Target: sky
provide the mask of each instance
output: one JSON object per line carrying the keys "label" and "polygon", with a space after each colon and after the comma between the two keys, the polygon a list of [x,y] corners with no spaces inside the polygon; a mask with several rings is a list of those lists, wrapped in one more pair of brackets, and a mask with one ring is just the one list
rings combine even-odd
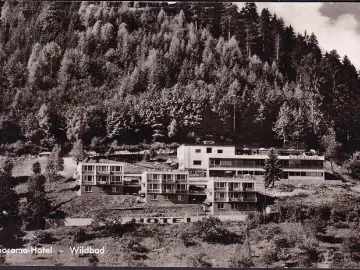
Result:
{"label": "sky", "polygon": [[[335,49],[341,57],[347,55],[356,68],[360,71],[360,3],[314,3],[310,2],[286,3],[273,2],[263,3],[256,3],[259,14],[263,8],[268,8],[271,13],[276,13],[278,17],[282,17],[286,25],[291,24],[295,31],[302,33],[306,30],[308,34],[314,33],[319,41],[319,45],[323,51],[330,51]],[[235,3],[241,8],[245,3]]]}

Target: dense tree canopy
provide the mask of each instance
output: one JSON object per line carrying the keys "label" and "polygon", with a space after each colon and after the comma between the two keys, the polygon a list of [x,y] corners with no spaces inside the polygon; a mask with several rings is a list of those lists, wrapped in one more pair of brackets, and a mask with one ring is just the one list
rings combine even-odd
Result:
{"label": "dense tree canopy", "polygon": [[7,145],[21,140],[51,150],[55,144],[63,145],[82,141],[85,148],[98,142],[130,144],[142,142],[197,142],[209,137],[215,141],[278,146],[320,148],[329,129],[334,131],[333,140],[347,150],[359,149],[360,138],[360,89],[358,73],[348,57],[340,58],[336,51],[321,53],[315,34],[295,33],[293,28],[267,9],[259,11],[254,3],[247,3],[240,11],[236,5],[228,3],[180,3],[173,5],[162,3],[134,6],[130,3],[118,3],[6,1],[2,6],[0,30],[0,88],[0,144]]}

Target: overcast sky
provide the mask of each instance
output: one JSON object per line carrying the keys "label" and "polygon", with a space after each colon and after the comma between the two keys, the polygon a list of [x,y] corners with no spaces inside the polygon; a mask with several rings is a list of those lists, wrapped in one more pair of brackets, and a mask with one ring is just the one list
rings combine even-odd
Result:
{"label": "overcast sky", "polygon": [[[268,8],[271,13],[275,13],[283,19],[286,25],[291,24],[296,32],[304,33],[305,29],[309,33],[314,32],[319,42],[320,47],[324,50],[329,51],[335,48],[340,56],[348,55],[349,58],[359,71],[360,69],[360,3],[312,3],[308,2],[298,3],[278,3],[274,2],[268,3],[260,3],[256,3],[259,14],[263,8]],[[245,3],[235,3],[241,8]]]}

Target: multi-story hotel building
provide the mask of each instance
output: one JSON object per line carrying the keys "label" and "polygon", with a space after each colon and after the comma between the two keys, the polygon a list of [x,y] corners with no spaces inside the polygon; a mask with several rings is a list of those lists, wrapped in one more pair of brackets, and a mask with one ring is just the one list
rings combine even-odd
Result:
{"label": "multi-story hotel building", "polygon": [[258,196],[255,186],[255,182],[249,177],[245,177],[223,178],[214,177],[209,180],[208,187],[208,197],[207,199],[210,204],[210,212],[214,215],[223,213],[224,214],[236,214],[240,212],[251,211],[255,211],[259,209]]}
{"label": "multi-story hotel building", "polygon": [[142,192],[145,196],[145,203],[166,204],[185,204],[189,203],[189,194],[188,175],[188,171],[144,171],[142,177]]}
{"label": "multi-story hotel building", "polygon": [[112,163],[79,163],[77,170],[77,177],[80,183],[79,195],[86,194],[90,195],[101,194],[123,194],[124,168],[124,163],[110,162]]}
{"label": "multi-story hotel building", "polygon": [[[195,182],[200,178],[205,180],[210,177],[226,177],[242,175],[247,175],[262,176],[265,172],[263,168],[269,149],[260,148],[239,148],[234,146],[214,145],[189,145],[185,144],[178,147],[177,155],[179,162],[179,168],[189,170],[190,185],[193,178]],[[278,158],[282,164],[283,174],[282,178],[290,180],[325,180],[324,160],[324,156],[318,156],[315,151],[304,152],[306,150],[282,149],[277,149],[278,154]]]}

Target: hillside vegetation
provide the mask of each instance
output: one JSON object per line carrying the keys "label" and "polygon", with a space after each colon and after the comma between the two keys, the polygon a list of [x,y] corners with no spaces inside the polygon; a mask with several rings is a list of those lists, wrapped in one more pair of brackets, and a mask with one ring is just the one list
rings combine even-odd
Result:
{"label": "hillside vegetation", "polygon": [[35,151],[40,147],[51,149],[54,144],[69,145],[79,139],[92,148],[105,144],[136,144],[142,142],[192,142],[209,139],[219,142],[230,142],[280,146],[299,146],[327,149],[331,146],[342,146],[345,151],[358,149],[359,131],[359,80],[357,71],[348,57],[340,58],[336,50],[322,54],[315,34],[295,33],[292,27],[266,9],[259,11],[254,3],[248,3],[240,10],[232,3],[181,3],[170,6],[166,3],[158,4],[120,3],[8,1],[2,5],[0,31],[0,73],[2,94],[0,98],[0,142],[4,147],[19,151]]}

